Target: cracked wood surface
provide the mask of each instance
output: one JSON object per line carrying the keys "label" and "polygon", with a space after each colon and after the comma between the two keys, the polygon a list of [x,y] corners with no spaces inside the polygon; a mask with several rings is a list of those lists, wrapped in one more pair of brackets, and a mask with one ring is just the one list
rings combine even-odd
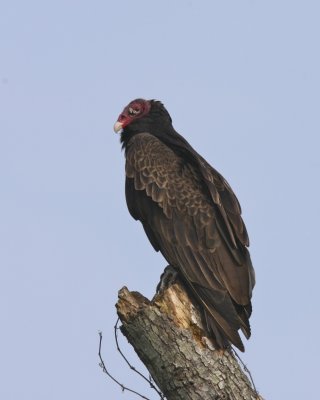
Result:
{"label": "cracked wood surface", "polygon": [[205,336],[199,312],[194,306],[183,288],[179,283],[175,283],[150,301],[137,292],[131,292],[125,287],[119,291],[119,298],[116,305],[118,314],[122,324],[121,330],[149,371],[152,377],[164,395],[169,400],[248,400],[261,399],[253,388],[247,376],[242,370],[233,354],[226,350],[215,350],[210,341]]}

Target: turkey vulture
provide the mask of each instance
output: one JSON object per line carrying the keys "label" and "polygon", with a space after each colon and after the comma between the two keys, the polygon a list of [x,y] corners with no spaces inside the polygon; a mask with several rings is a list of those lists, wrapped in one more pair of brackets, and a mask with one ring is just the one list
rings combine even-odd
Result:
{"label": "turkey vulture", "polygon": [[250,336],[249,318],[252,310],[250,299],[255,282],[254,272],[248,250],[249,241],[245,225],[241,217],[241,210],[238,200],[226,180],[200,156],[182,136],[176,132],[172,125],[171,117],[161,102],[154,100],[136,99],[125,107],[114,126],[115,133],[121,132],[121,141],[126,157],[126,182],[125,186],[127,206],[132,217],[141,222],[148,238],[156,251],[160,251],[168,262],[177,272],[192,297],[200,306],[208,333],[216,348],[229,348],[231,343],[244,352],[244,347],[238,332],[240,328],[248,340]]}

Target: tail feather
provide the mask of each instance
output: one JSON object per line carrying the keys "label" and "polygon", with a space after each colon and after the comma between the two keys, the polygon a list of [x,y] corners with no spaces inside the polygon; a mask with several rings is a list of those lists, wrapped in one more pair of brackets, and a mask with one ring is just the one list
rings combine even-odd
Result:
{"label": "tail feather", "polygon": [[230,347],[230,343],[236,346],[240,351],[244,352],[245,349],[239,334],[238,331],[233,330],[226,326],[222,327],[221,322],[222,317],[216,316],[218,315],[213,316],[211,310],[210,312],[206,309],[203,310],[207,329],[209,334],[211,338],[214,342],[217,348],[226,348]]}
{"label": "tail feather", "polygon": [[226,348],[230,346],[230,343],[237,347],[239,350],[244,351],[244,347],[238,331],[241,329],[247,339],[249,338],[251,333],[249,321],[249,318],[251,314],[251,303],[245,306],[240,305],[234,302],[226,292],[214,291],[197,285],[191,284],[193,291],[200,303],[202,310],[204,319],[209,336],[212,338],[217,348]]}

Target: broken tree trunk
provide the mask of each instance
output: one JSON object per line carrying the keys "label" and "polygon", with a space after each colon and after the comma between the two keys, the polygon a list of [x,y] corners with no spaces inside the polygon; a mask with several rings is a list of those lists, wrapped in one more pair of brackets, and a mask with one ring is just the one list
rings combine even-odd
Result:
{"label": "broken tree trunk", "polygon": [[262,398],[256,392],[231,351],[214,350],[210,341],[205,335],[199,311],[192,303],[183,287],[177,282],[150,301],[139,293],[130,291],[125,287],[119,291],[119,299],[116,305],[119,317],[122,323],[121,331],[125,336],[149,371],[152,377],[164,395],[167,400],[250,400]]}

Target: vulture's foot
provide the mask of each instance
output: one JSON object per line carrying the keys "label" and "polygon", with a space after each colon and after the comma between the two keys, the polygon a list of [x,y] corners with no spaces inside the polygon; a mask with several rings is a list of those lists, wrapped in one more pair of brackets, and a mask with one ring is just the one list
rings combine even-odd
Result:
{"label": "vulture's foot", "polygon": [[178,270],[169,264],[164,270],[160,277],[160,281],[157,286],[156,291],[158,293],[160,293],[176,282],[178,274]]}

